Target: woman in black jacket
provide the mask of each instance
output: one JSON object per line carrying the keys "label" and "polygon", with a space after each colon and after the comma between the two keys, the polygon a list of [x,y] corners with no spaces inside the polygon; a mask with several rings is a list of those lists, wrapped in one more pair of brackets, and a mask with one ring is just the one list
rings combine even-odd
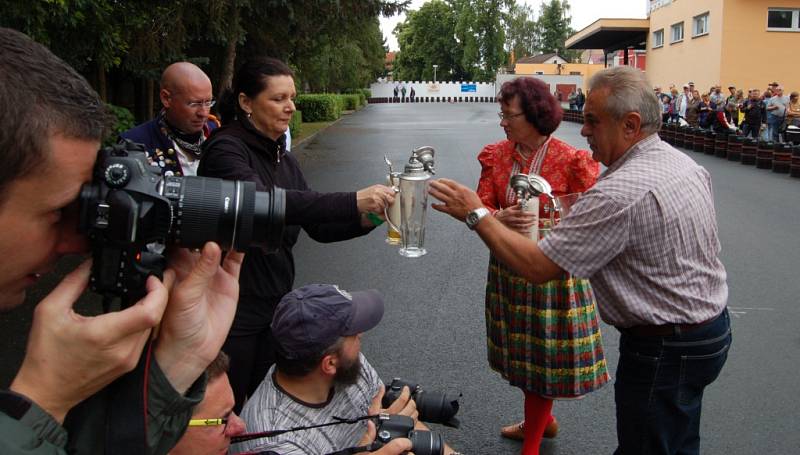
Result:
{"label": "woman in black jacket", "polygon": [[268,191],[275,186],[286,190],[286,228],[276,254],[265,254],[261,249],[251,249],[246,254],[240,278],[240,296],[236,316],[223,349],[231,358],[229,378],[234,391],[237,413],[241,408],[245,398],[253,393],[274,362],[275,352],[270,327],[274,309],[281,297],[292,290],[295,271],[292,249],[297,241],[301,227],[313,239],[320,242],[332,242],[350,239],[370,232],[375,227],[367,217],[368,213],[382,214],[384,209],[395,197],[390,187],[375,185],[357,192],[319,193],[310,190],[296,159],[285,151],[285,133],[294,110],[295,86],[291,69],[282,62],[269,58],[257,58],[244,63],[234,76],[232,92],[223,97],[221,109],[224,123],[205,143],[198,175],[255,182],[258,191]]}

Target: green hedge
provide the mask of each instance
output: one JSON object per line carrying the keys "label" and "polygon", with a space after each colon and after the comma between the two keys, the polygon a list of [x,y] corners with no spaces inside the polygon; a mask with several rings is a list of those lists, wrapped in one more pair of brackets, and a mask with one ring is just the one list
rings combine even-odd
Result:
{"label": "green hedge", "polygon": [[361,105],[361,96],[363,95],[357,94],[344,94],[342,95],[338,95],[342,102],[343,108],[345,110],[357,110]]}
{"label": "green hedge", "polygon": [[112,134],[104,141],[104,145],[109,145],[117,142],[119,134],[132,128],[135,126],[135,118],[129,110],[123,107],[113,105],[107,103],[106,106],[115,118]]}
{"label": "green hedge", "polygon": [[296,97],[295,104],[298,110],[303,112],[303,121],[308,122],[333,121],[339,118],[343,109],[342,102],[337,95],[319,94],[303,94]]}
{"label": "green hedge", "polygon": [[364,96],[367,100],[372,97],[372,94],[370,89],[359,89],[360,91]]}
{"label": "green hedge", "polygon": [[300,135],[302,128],[301,126],[303,119],[302,111],[296,110],[293,115],[289,123],[290,133],[293,138],[298,137]]}

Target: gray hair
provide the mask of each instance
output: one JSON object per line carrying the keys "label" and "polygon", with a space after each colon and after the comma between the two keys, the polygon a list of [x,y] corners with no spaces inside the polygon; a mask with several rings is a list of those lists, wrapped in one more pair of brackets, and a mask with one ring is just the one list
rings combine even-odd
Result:
{"label": "gray hair", "polygon": [[3,165],[0,169],[0,205],[4,202],[5,189],[15,180],[25,176],[46,162],[50,153],[49,144],[50,137],[57,133],[69,138],[100,141],[109,133],[112,118],[104,104],[82,76],[43,46],[20,32],[6,28],[0,28],[0,126],[0,161]]}
{"label": "gray hair", "polygon": [[621,66],[600,71],[591,78],[588,85],[590,91],[605,88],[609,90],[605,105],[606,111],[616,120],[622,120],[627,113],[638,112],[641,117],[641,131],[650,134],[658,132],[661,125],[662,113],[660,102],[652,91],[645,75],[641,70],[627,66]]}

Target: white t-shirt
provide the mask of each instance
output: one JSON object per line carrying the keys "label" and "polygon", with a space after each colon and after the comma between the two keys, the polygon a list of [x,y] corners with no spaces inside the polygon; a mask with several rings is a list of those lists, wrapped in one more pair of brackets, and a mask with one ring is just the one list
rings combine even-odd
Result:
{"label": "white t-shirt", "polygon": [[[274,381],[275,365],[271,368],[253,396],[248,399],[242,411],[241,417],[244,421],[248,433],[276,430],[331,422],[335,421],[334,416],[344,418],[354,418],[367,415],[373,397],[377,394],[382,383],[376,372],[363,355],[359,353],[362,365],[361,372],[356,384],[348,386],[335,386],[327,402],[319,405],[312,405],[299,401],[282,390]],[[273,451],[283,455],[322,455],[346,448],[356,446],[366,430],[365,420],[354,424],[343,424],[282,434],[274,437],[258,439],[245,442],[231,446],[231,453],[251,451]]]}

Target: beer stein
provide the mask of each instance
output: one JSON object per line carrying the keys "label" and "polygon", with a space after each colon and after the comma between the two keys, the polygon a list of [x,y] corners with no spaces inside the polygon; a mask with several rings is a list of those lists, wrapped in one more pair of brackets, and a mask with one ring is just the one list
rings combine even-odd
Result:
{"label": "beer stein", "polygon": [[539,202],[538,193],[534,194],[537,191],[531,187],[530,182],[527,175],[523,174],[516,174],[511,177],[510,185],[517,197],[517,201],[520,207],[523,212],[533,214],[534,218],[534,223],[528,235],[534,242],[538,242],[539,228]]}
{"label": "beer stein", "polygon": [[[385,210],[385,216],[390,228],[400,233],[400,247],[399,254],[406,257],[419,257],[427,253],[424,246],[425,220],[427,208],[428,186],[431,175],[435,173],[433,157],[434,149],[428,145],[414,150],[402,173],[397,174],[397,184],[394,188],[397,195],[393,204]],[[400,213],[400,223],[398,226],[396,217],[389,213],[396,210]],[[395,173],[390,173],[390,178],[393,178]]]}
{"label": "beer stein", "polygon": [[545,195],[549,203],[542,208],[547,217],[540,221],[537,235],[541,237],[546,236],[555,225],[564,217],[568,214],[572,207],[579,197],[581,193],[573,193],[555,197],[552,193],[552,187],[545,179],[537,174],[517,174],[511,177],[510,186],[515,192],[521,204],[525,201],[526,204],[533,199],[538,199],[538,195]]}

